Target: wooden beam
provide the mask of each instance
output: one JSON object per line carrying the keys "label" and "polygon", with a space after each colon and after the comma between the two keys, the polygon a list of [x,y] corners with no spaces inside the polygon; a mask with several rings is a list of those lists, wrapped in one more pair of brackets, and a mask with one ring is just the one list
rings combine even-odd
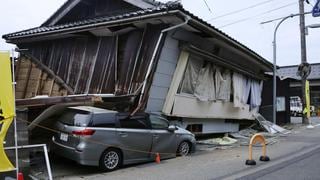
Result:
{"label": "wooden beam", "polygon": [[174,73],[172,81],[164,104],[162,112],[167,115],[170,115],[174,104],[174,99],[179,87],[181,81],[182,81],[185,70],[187,66],[189,55],[189,53],[185,51],[182,50],[180,54],[180,56],[178,60],[178,65],[177,63],[176,69]]}
{"label": "wooden beam", "polygon": [[106,95],[102,95],[90,94],[88,95],[75,95],[65,96],[47,97],[43,97],[27,99],[17,99],[16,102],[16,106],[19,107],[34,107],[45,106],[49,106],[57,104],[79,104],[83,103],[83,105],[92,105],[96,103],[101,105],[103,108],[103,103],[115,104],[120,103],[120,104],[127,103],[133,104],[135,97],[136,99],[136,95],[126,95],[120,96]]}
{"label": "wooden beam", "polygon": [[73,89],[67,84],[66,85],[65,81],[58,76],[48,67],[42,63],[36,58],[33,56],[29,54],[25,54],[24,52],[24,55],[30,58],[31,62],[35,63],[37,67],[38,67],[43,70],[47,73],[59,84],[68,91],[68,94],[75,94]]}
{"label": "wooden beam", "polygon": [[38,91],[39,86],[41,79],[42,70],[38,68],[37,68],[35,64],[31,63],[32,65],[28,79],[28,82],[25,94],[25,98],[30,98],[36,96]]}
{"label": "wooden beam", "polygon": [[23,93],[23,97],[26,98],[27,94],[28,87],[30,78],[30,76],[32,69],[32,62],[28,60],[26,60],[30,62],[29,69],[28,67],[28,72],[25,80],[26,82],[25,87]]}
{"label": "wooden beam", "polygon": [[67,96],[49,97],[38,98],[24,99],[17,99],[16,102],[16,106],[19,107],[24,107],[43,106],[48,106],[56,104],[67,103],[73,103],[84,102],[82,103],[89,102],[100,102],[102,101],[101,97],[96,96],[92,95],[80,95],[78,96]]}

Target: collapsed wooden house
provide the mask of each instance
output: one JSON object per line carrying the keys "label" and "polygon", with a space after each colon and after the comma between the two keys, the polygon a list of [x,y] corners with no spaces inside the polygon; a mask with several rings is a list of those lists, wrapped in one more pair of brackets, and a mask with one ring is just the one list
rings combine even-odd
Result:
{"label": "collapsed wooden house", "polygon": [[272,65],[256,53],[206,22],[184,9],[180,3],[174,2],[162,3],[149,0],[69,0],[60,8],[45,22],[39,27],[4,35],[3,37],[9,43],[16,44],[20,50],[20,56],[16,66],[16,97],[25,104],[38,102],[42,99],[29,99],[37,96],[46,95],[50,97],[57,96],[63,97],[72,95],[91,94],[112,94],[116,96],[134,95],[134,99],[128,107],[123,109],[131,112],[142,111],[160,112],[171,119],[180,121],[181,125],[195,132],[202,133],[230,132],[238,130],[240,120],[253,120],[252,113],[257,111],[261,103],[262,82],[265,78],[264,73],[272,70]]}

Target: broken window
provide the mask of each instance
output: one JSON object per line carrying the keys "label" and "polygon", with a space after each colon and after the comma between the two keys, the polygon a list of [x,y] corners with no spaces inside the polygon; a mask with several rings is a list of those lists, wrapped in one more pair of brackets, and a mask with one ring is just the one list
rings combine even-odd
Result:
{"label": "broken window", "polygon": [[250,109],[253,109],[260,106],[261,105],[261,101],[262,85],[263,81],[254,80],[243,75],[238,73],[234,72],[232,77],[233,85],[233,91],[234,97],[233,95],[234,101],[234,107],[242,107],[246,104],[250,104]]}
{"label": "broken window", "polygon": [[212,62],[207,61],[199,57],[193,56],[195,55],[190,55],[186,69],[182,80],[180,86],[180,93],[188,94],[195,96],[198,100],[203,101],[212,101],[217,100],[227,102],[233,101],[234,107],[238,107],[240,108],[249,103],[251,109],[261,106],[261,101],[262,81],[255,80],[236,72],[233,72],[229,69],[217,66]]}
{"label": "broken window", "polygon": [[225,69],[218,67],[213,63],[208,61],[205,61],[198,57],[190,56],[186,69],[183,80],[182,80],[180,92],[194,95],[196,97],[201,101],[210,101],[217,100],[230,101],[231,87],[231,70]]}

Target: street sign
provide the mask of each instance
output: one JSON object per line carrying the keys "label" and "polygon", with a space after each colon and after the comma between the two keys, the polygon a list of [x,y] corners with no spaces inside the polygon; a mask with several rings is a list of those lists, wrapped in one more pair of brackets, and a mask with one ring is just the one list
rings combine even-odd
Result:
{"label": "street sign", "polygon": [[305,62],[306,63],[301,63],[298,67],[297,75],[301,77],[302,78],[306,78],[310,75],[311,71],[311,67],[309,63]]}
{"label": "street sign", "polygon": [[320,0],[317,0],[317,1],[314,7],[313,8],[312,13],[313,17],[319,17],[320,15]]}

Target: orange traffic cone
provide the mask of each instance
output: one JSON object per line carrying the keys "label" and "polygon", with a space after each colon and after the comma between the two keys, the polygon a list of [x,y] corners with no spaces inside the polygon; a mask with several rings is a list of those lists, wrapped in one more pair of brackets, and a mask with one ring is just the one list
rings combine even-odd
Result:
{"label": "orange traffic cone", "polygon": [[155,162],[158,164],[160,163],[160,155],[161,154],[157,153],[156,154]]}
{"label": "orange traffic cone", "polygon": [[17,180],[24,180],[24,178],[23,173],[19,172],[18,175],[18,176]]}

